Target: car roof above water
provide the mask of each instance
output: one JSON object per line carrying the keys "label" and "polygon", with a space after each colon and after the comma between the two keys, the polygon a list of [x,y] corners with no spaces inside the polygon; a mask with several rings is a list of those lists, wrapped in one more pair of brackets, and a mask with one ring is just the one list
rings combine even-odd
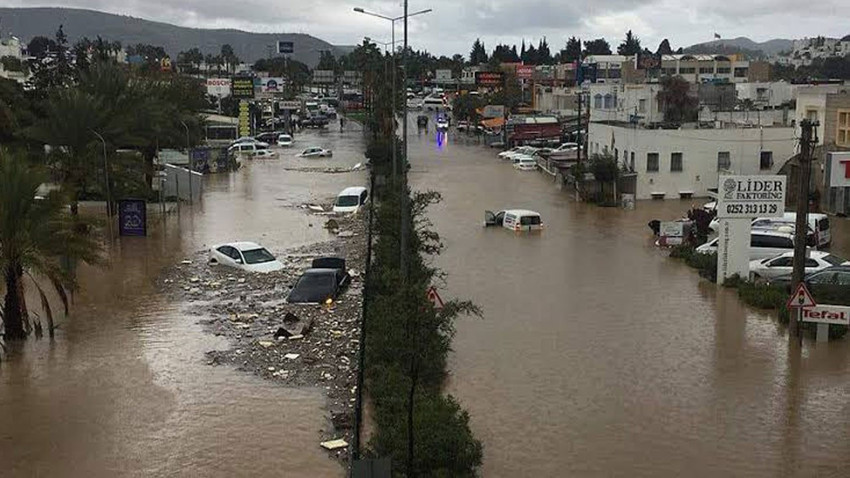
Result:
{"label": "car roof above water", "polygon": [[541,215],[537,212],[529,210],[521,209],[508,209],[504,211],[507,214],[509,214],[517,216],[539,216]]}
{"label": "car roof above water", "polygon": [[362,192],[366,191],[366,187],[347,187],[338,194],[338,196],[353,196],[360,195]]}

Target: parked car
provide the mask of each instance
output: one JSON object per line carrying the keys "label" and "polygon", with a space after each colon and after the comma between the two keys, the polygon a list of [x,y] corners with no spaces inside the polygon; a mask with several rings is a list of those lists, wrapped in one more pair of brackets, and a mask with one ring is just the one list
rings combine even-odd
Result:
{"label": "parked car", "polygon": [[[831,225],[827,215],[820,213],[809,213],[806,220],[812,239],[813,245],[819,248],[827,248],[831,243]],[[753,219],[752,224],[754,228],[759,227],[766,227],[795,226],[796,222],[796,213],[792,212],[786,212],[780,217],[761,217]],[[714,219],[709,226],[713,231],[719,231],[719,219]],[[713,203],[709,203],[702,207],[706,208]]]}
{"label": "parked car", "polygon": [[333,206],[333,212],[338,213],[348,213],[357,212],[366,202],[368,198],[368,190],[364,187],[348,187],[339,193]]}
{"label": "parked car", "polygon": [[518,157],[517,161],[513,165],[515,169],[522,171],[532,171],[537,169],[537,162],[535,158],[527,156]]}
{"label": "parked car", "polygon": [[303,157],[332,157],[332,150],[325,149],[318,147],[310,147],[303,150],[298,156]]}
{"label": "parked car", "polygon": [[249,136],[243,136],[245,137],[240,137],[229,144],[228,147],[229,148],[237,144],[243,143],[246,142],[254,142],[258,141],[254,138]]}
{"label": "parked car", "polygon": [[[816,302],[845,304],[850,298],[850,266],[846,265],[838,265],[810,273],[804,276],[804,281],[807,287],[814,297]],[[790,292],[792,281],[792,277],[790,274],[773,279],[768,282],[769,285],[784,288]]]}
{"label": "parked car", "polygon": [[266,132],[260,134],[256,136],[256,140],[266,143],[271,144],[275,143],[280,133],[278,132]]}
{"label": "parked car", "polygon": [[263,273],[277,271],[283,269],[283,264],[276,259],[267,249],[253,242],[234,242],[214,246],[210,249],[209,256],[209,262],[212,264],[218,264],[252,272],[259,272]]}
{"label": "parked car", "polygon": [[500,226],[517,232],[524,231],[538,231],[543,229],[543,223],[540,214],[534,211],[519,209],[512,209],[508,210],[504,210],[494,213],[491,211],[485,211],[485,219],[484,223],[485,227],[494,226]]}
{"label": "parked car", "polygon": [[529,156],[535,152],[537,148],[527,146],[523,146],[507,154],[502,156],[502,159],[513,160],[517,156]]}
{"label": "parked car", "polygon": [[[794,249],[794,235],[788,232],[784,232],[765,230],[753,230],[751,233],[750,250],[750,260],[759,260],[777,256]],[[705,254],[712,253],[717,253],[719,237],[697,247],[696,252]]]}
{"label": "parked car", "polygon": [[327,116],[320,114],[312,114],[302,119],[300,123],[302,128],[323,128],[327,126],[329,122]]}
{"label": "parked car", "polygon": [[267,149],[261,149],[263,150],[258,150],[254,153],[253,158],[258,159],[277,159],[279,154],[275,151]]}
{"label": "parked car", "polygon": [[299,278],[297,282],[287,297],[287,303],[301,303],[320,304],[336,300],[339,295],[351,279],[345,267],[345,260],[340,258],[328,257],[326,258],[318,258],[313,261],[311,268],[305,271]]}
{"label": "parked car", "polygon": [[462,120],[457,122],[456,129],[459,131],[465,131],[470,128],[469,127],[469,122],[464,120]]}
{"label": "parked car", "polygon": [[[760,260],[755,260],[750,262],[750,280],[768,279],[772,279],[792,273],[793,250],[774,257]],[[823,251],[811,251],[805,261],[805,272],[810,273],[825,269],[829,267],[840,265],[850,265],[848,261]]]}
{"label": "parked car", "polygon": [[277,138],[277,145],[280,147],[291,147],[293,143],[293,139],[291,135],[287,134],[280,134]]}
{"label": "parked car", "polygon": [[250,142],[242,142],[234,145],[229,148],[227,152],[243,156],[255,156],[258,151],[267,150],[269,146],[267,143],[254,141]]}

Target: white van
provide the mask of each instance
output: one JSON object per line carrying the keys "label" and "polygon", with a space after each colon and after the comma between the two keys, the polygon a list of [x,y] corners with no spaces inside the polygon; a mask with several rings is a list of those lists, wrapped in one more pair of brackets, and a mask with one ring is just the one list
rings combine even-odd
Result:
{"label": "white van", "polygon": [[[831,225],[827,215],[820,213],[808,213],[807,218],[809,233],[814,235],[813,245],[820,249],[828,247],[831,243]],[[774,228],[786,224],[794,226],[796,222],[796,213],[792,212],[786,212],[780,217],[757,217],[752,222],[752,228]],[[714,218],[709,227],[715,232],[719,230],[719,220]]]}
{"label": "white van", "polygon": [[422,108],[428,111],[438,111],[445,110],[449,109],[442,98],[432,97],[428,97],[423,100],[422,104]]}
{"label": "white van", "polygon": [[494,214],[492,211],[485,211],[485,226],[501,226],[507,229],[518,232],[525,231],[539,231],[543,229],[543,223],[540,214],[534,211],[518,209],[504,210]]}
{"label": "white van", "polygon": [[[768,230],[753,230],[751,233],[750,256],[750,261],[764,259],[776,256],[794,250],[794,237],[793,233]],[[719,238],[716,238],[696,248],[696,251],[703,254],[718,253],[718,244]]]}
{"label": "white van", "polygon": [[258,142],[244,142],[242,143],[238,143],[230,147],[228,151],[236,154],[236,155],[252,157],[256,155],[258,151],[267,150],[269,146],[268,143]]}
{"label": "white van", "polygon": [[357,212],[361,206],[365,204],[368,198],[368,193],[366,187],[348,187],[339,193],[333,207],[333,212],[338,213],[348,213]]}

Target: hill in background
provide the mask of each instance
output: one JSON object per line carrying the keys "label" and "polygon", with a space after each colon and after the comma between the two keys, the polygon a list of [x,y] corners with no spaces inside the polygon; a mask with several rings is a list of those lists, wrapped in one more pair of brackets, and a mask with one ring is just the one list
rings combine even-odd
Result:
{"label": "hill in background", "polygon": [[782,51],[786,51],[792,49],[792,40],[784,39],[774,39],[759,43],[744,37],[740,37],[732,39],[719,39],[690,46],[682,50],[687,53],[698,54],[719,53],[724,54],[741,53],[752,59],[761,58],[771,56]]}
{"label": "hill in background", "polygon": [[229,29],[200,29],[183,27],[126,16],[81,9],[55,8],[0,8],[3,34],[12,33],[26,43],[35,36],[53,37],[60,24],[64,26],[64,30],[71,44],[84,37],[92,39],[100,36],[111,41],[120,41],[123,46],[143,43],[162,47],[175,59],[178,52],[197,47],[205,54],[218,54],[222,45],[230,44],[241,61],[250,63],[269,56],[269,45],[275,46],[278,41],[290,41],[294,43],[295,52],[290,57],[313,67],[317,64],[322,50],[329,50],[337,56],[346,52],[349,47],[337,47],[310,35],[285,33],[277,34],[255,33]]}

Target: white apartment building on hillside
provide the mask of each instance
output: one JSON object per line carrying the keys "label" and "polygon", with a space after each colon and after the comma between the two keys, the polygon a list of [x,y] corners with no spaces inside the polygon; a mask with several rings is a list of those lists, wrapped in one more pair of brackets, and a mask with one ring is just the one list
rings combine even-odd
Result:
{"label": "white apartment building on hillside", "polygon": [[635,128],[628,125],[614,125],[592,122],[589,126],[588,144],[589,155],[609,153],[622,165],[636,174],[636,199],[673,199],[708,196],[709,190],[717,188],[719,174],[775,174],[796,151],[797,145],[793,127],[775,127],[753,128],[669,130]]}
{"label": "white apartment building on hillside", "polygon": [[591,121],[612,121],[638,124],[663,123],[664,116],[657,98],[658,93],[661,89],[661,85],[657,83],[646,83],[642,84],[592,84],[588,86]]}

